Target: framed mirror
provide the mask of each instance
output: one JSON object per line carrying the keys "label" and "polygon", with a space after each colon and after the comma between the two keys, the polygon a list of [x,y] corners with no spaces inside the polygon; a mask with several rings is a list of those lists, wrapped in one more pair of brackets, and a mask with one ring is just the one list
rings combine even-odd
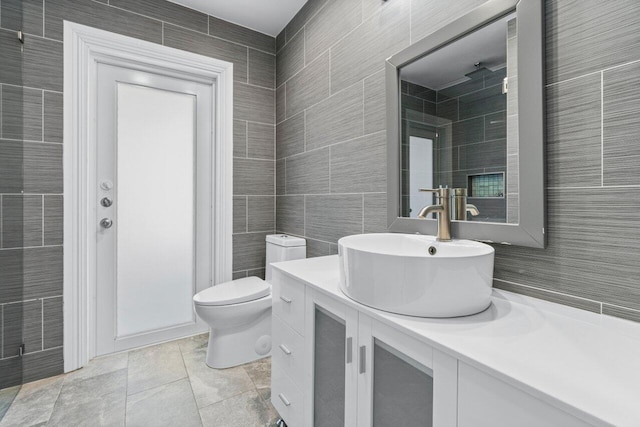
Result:
{"label": "framed mirror", "polygon": [[390,58],[386,65],[388,153],[388,215],[390,231],[436,234],[436,218],[416,218],[422,207],[438,203],[433,194],[419,189],[445,187],[452,188],[452,237],[544,248],[545,201],[544,194],[544,99],[543,0],[491,0]]}

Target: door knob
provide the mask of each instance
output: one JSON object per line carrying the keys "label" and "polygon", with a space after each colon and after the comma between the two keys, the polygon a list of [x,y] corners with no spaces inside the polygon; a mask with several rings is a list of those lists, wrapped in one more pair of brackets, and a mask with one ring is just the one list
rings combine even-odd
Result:
{"label": "door knob", "polygon": [[112,201],[109,197],[105,197],[101,199],[100,204],[104,207],[109,207],[111,206],[113,202]]}
{"label": "door knob", "polygon": [[103,228],[107,229],[111,227],[113,225],[113,221],[111,219],[107,218],[103,218],[100,222],[100,224]]}

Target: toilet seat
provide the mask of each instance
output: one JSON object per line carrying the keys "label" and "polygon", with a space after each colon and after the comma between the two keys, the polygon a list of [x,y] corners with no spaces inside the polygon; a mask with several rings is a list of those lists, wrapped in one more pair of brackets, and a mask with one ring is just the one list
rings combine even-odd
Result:
{"label": "toilet seat", "polygon": [[195,304],[206,306],[220,306],[236,304],[247,302],[259,299],[270,295],[271,291],[269,283],[255,276],[252,276],[223,283],[206,289],[196,294],[193,299]]}

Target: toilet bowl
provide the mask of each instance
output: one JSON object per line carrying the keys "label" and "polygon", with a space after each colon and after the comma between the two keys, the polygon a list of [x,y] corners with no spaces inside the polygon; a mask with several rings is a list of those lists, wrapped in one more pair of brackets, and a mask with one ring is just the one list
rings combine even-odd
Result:
{"label": "toilet bowl", "polygon": [[300,238],[284,235],[268,235],[266,239],[266,281],[254,276],[238,279],[213,286],[198,293],[193,297],[196,314],[210,326],[210,332],[206,360],[206,364],[213,368],[227,368],[250,362],[270,355],[271,345],[271,286],[269,282],[271,275],[271,263],[306,258],[306,241]]}

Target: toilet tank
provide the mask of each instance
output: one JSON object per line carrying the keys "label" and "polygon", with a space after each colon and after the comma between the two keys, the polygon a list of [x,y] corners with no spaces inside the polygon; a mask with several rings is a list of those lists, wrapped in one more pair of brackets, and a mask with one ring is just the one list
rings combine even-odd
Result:
{"label": "toilet tank", "polygon": [[302,238],[290,236],[285,234],[266,235],[266,281],[270,282],[272,274],[272,269],[270,264],[272,263],[306,258],[306,240]]}

